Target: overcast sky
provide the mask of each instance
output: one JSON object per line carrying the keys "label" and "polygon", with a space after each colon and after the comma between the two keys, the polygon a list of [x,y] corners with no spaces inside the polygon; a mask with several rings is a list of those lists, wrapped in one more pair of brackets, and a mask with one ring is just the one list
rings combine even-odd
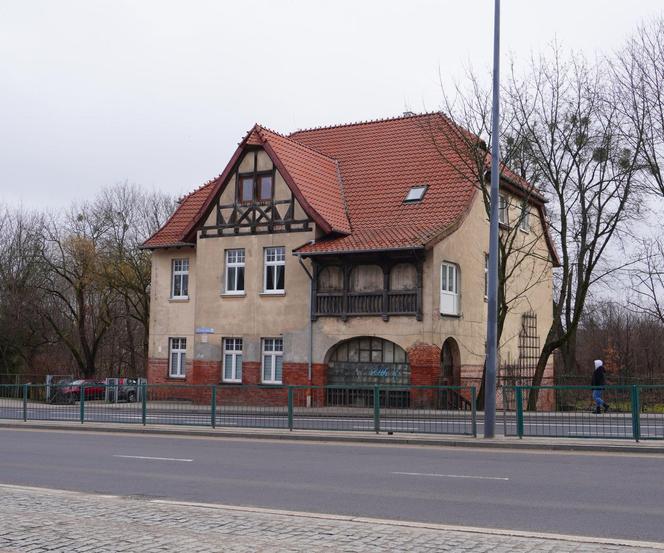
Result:
{"label": "overcast sky", "polygon": [[[127,181],[181,196],[221,172],[242,135],[256,122],[281,132],[321,125],[399,115],[405,110],[421,111],[440,108],[439,69],[448,86],[463,76],[465,66],[489,69],[491,62],[493,0],[309,1],[265,0],[239,1],[65,0],[1,0],[0,11],[0,202],[32,208],[55,208],[92,197],[104,185]],[[523,60],[556,38],[566,47],[581,50],[588,55],[615,50],[641,21],[663,14],[662,0],[502,0],[502,60],[511,55]]]}

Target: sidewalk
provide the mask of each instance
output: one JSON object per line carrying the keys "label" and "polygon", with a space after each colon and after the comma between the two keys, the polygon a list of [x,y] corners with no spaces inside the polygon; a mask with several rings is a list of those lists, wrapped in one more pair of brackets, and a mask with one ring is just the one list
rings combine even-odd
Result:
{"label": "sidewalk", "polygon": [[660,440],[642,441],[638,443],[630,440],[574,438],[542,438],[528,437],[523,439],[499,436],[493,439],[474,438],[469,436],[430,434],[400,433],[389,434],[384,432],[380,434],[362,431],[320,431],[276,429],[218,427],[214,429],[205,426],[167,425],[151,425],[86,422],[84,425],[77,422],[53,421],[20,421],[0,419],[0,429],[10,429],[59,430],[89,432],[113,432],[120,433],[227,438],[263,439],[324,442],[457,447],[563,451],[656,454],[664,455],[664,442]]}
{"label": "sidewalk", "polygon": [[229,553],[282,552],[322,553],[331,551],[343,553],[376,553],[397,551],[401,553],[474,552],[571,553],[608,552],[651,553],[664,551],[664,544],[571,536],[542,535],[515,531],[456,527],[429,524],[281,511],[244,507],[192,504],[133,497],[107,496],[63,491],[0,485],[0,549],[3,553],[34,552],[76,553],[145,552],[173,552],[194,551],[198,553],[224,552]]}

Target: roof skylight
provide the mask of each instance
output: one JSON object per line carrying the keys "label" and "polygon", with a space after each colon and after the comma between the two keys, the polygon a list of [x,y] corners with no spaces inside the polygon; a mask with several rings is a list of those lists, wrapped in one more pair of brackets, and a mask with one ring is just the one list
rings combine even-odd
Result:
{"label": "roof skylight", "polygon": [[411,187],[404,201],[407,203],[411,203],[418,202],[422,200],[427,189],[428,185],[422,184],[423,185],[418,185]]}

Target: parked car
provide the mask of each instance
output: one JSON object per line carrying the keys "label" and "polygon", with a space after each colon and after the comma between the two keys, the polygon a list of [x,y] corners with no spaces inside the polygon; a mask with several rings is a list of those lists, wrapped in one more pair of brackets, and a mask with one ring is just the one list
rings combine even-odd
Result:
{"label": "parked car", "polygon": [[80,380],[75,380],[68,385],[61,388],[61,395],[66,403],[73,403],[80,400],[81,394],[81,386],[84,390],[84,396],[86,400],[96,400],[105,398],[105,391],[106,387],[103,381],[91,379],[82,379]]}
{"label": "parked car", "polygon": [[[135,402],[138,397],[138,380],[131,378],[117,378],[117,401]],[[114,385],[109,385],[110,389],[114,387]]]}

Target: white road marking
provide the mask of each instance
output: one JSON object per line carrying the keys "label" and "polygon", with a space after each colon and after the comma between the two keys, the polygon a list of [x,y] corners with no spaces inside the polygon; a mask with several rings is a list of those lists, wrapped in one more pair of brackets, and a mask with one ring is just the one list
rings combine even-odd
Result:
{"label": "white road marking", "polygon": [[392,472],[391,474],[401,475],[416,476],[424,476],[437,477],[452,478],[471,479],[494,480],[507,481],[510,479],[507,477],[477,476],[469,475],[442,474],[436,473],[427,473],[405,472]]}
{"label": "white road marking", "polygon": [[175,458],[157,457],[143,456],[125,455],[121,455],[113,455],[113,457],[120,458],[136,459],[145,460],[169,461],[182,462],[193,462],[193,459]]}

